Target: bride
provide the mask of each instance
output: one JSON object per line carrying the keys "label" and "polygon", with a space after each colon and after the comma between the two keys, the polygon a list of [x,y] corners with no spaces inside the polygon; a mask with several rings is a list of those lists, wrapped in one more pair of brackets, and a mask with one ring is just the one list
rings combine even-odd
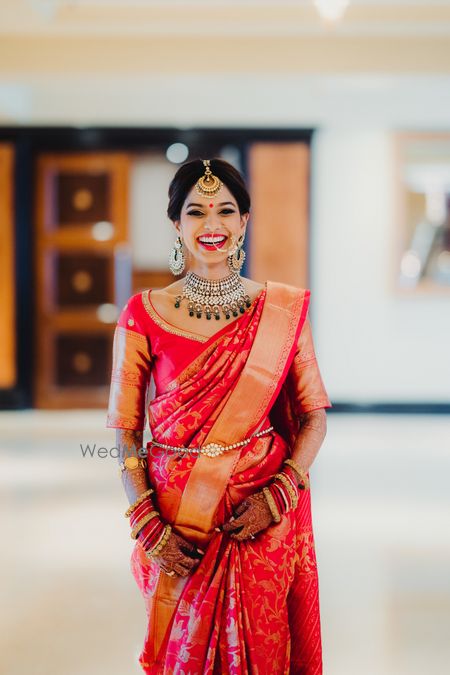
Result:
{"label": "bride", "polygon": [[[111,385],[107,426],[117,428],[117,444],[121,449],[120,472],[129,503],[126,513],[135,543],[131,561],[133,573],[145,602],[149,624],[139,661],[145,673],[184,674],[216,673],[281,675],[286,674],[319,675],[322,671],[318,579],[311,515],[309,471],[326,434],[326,408],[331,407],[316,360],[308,314],[311,291],[268,280],[263,285],[239,274],[245,255],[243,247],[250,211],[250,199],[242,175],[223,159],[197,160],[182,164],[170,184],[168,214],[176,229],[177,238],[169,259],[172,273],[182,276],[164,289],[149,289],[132,296],[123,309],[115,331]],[[142,449],[146,416],[153,439]],[[148,401],[149,378],[153,378],[155,395]]]}

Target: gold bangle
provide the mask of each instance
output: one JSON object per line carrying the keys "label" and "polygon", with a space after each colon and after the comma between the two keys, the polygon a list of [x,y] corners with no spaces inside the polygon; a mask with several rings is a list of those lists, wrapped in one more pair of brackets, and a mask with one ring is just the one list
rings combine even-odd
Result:
{"label": "gold bangle", "polygon": [[164,526],[162,531],[153,547],[150,550],[146,552],[146,556],[149,558],[158,553],[160,549],[159,548],[162,541],[166,533],[166,527]]}
{"label": "gold bangle", "polygon": [[294,469],[300,477],[302,481],[303,489],[308,490],[310,487],[310,483],[307,474],[300,466],[300,465],[290,458],[288,458],[283,462]]}
{"label": "gold bangle", "polygon": [[149,550],[146,554],[147,557],[152,557],[158,555],[164,547],[169,539],[172,531],[172,528],[170,524],[166,524],[163,532],[160,538],[153,548]]}
{"label": "gold bangle", "polygon": [[170,537],[172,530],[171,526],[167,523],[165,532],[163,537],[158,547],[158,555],[167,543]]}
{"label": "gold bangle", "polygon": [[124,515],[128,518],[131,514],[137,507],[140,504],[149,496],[154,492],[154,489],[150,488],[140,495],[136,501],[131,505],[129,507],[126,511]]}
{"label": "gold bangle", "polygon": [[268,487],[264,487],[262,490],[267,502],[274,520],[277,523],[281,521],[281,516],[274,499]]}
{"label": "gold bangle", "polygon": [[131,537],[132,539],[136,539],[138,534],[140,531],[150,520],[159,515],[158,511],[154,510],[147,514],[140,520],[138,522],[132,530],[131,533]]}
{"label": "gold bangle", "polygon": [[278,473],[274,475],[274,479],[279,479],[283,484],[288,492],[291,499],[292,507],[295,509],[298,503],[298,495],[288,477],[282,473]]}

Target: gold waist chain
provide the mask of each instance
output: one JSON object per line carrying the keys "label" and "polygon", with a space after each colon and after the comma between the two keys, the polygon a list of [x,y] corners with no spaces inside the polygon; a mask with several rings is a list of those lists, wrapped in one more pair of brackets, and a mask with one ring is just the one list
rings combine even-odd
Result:
{"label": "gold waist chain", "polygon": [[262,436],[267,434],[273,430],[274,426],[269,426],[268,428],[254,433],[246,439],[229,445],[224,445],[217,443],[209,443],[200,447],[191,447],[175,446],[158,442],[154,440],[150,440],[150,444],[168,450],[181,453],[203,454],[209,457],[215,457],[229,450],[245,446],[254,438]]}

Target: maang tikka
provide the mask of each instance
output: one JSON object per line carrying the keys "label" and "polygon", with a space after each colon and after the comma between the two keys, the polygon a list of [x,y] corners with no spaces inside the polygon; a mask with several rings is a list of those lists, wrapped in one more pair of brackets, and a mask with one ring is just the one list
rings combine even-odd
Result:
{"label": "maang tikka", "polygon": [[205,171],[204,175],[199,178],[195,185],[196,190],[198,194],[204,197],[213,197],[219,192],[223,185],[222,181],[216,176],[212,172],[210,166],[210,160],[202,160],[205,167]]}

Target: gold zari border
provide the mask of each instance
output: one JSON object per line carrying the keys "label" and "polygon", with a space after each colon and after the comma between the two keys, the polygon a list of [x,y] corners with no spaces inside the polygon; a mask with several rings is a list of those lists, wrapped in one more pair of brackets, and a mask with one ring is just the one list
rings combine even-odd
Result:
{"label": "gold zari border", "polygon": [[142,302],[146,311],[157,325],[172,334],[191,339],[202,343],[206,342],[211,338],[203,336],[197,335],[181,329],[175,328],[161,318],[155,311],[149,299],[149,290],[147,290],[142,292]]}

